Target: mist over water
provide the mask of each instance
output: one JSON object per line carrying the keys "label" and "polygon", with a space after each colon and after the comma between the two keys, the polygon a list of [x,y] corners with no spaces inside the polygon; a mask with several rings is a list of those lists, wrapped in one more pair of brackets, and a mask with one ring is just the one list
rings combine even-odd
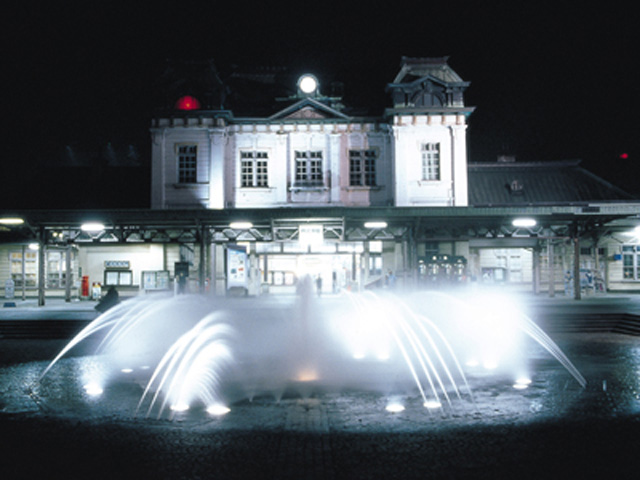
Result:
{"label": "mist over water", "polygon": [[[85,394],[98,396],[112,383],[125,379],[139,384],[141,393],[136,409],[138,416],[163,417],[195,407],[203,408],[213,416],[228,412],[235,402],[269,395],[278,401],[285,395],[306,396],[321,392],[374,391],[392,398],[418,398],[427,409],[448,409],[459,403],[473,405],[473,379],[478,375],[510,376],[516,389],[526,389],[532,377],[524,343],[533,341],[545,349],[582,388],[587,382],[556,344],[508,298],[484,292],[478,296],[425,291],[409,293],[385,290],[317,297],[309,281],[302,281],[297,296],[276,298],[224,299],[193,295],[145,295],[126,300],[97,318],[66,345],[41,374],[41,383],[64,356],[88,339],[99,340],[93,358],[100,359],[100,368],[92,368],[82,380]],[[389,401],[388,411],[401,411],[403,404]]]}

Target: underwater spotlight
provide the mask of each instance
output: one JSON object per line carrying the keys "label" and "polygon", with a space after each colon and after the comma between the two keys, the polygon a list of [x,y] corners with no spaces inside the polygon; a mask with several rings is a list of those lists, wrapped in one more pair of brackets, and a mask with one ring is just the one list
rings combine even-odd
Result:
{"label": "underwater spotlight", "polygon": [[397,402],[393,402],[393,403],[388,404],[385,409],[387,411],[391,413],[398,413],[404,411],[405,409],[404,405],[401,404]]}
{"label": "underwater spotlight", "polygon": [[96,382],[90,382],[83,387],[87,395],[92,396],[98,396],[102,394],[103,392],[103,388]]}
{"label": "underwater spotlight", "polygon": [[531,384],[531,380],[527,377],[521,377],[519,378],[518,378],[513,386],[513,388],[521,390],[524,389],[529,388],[527,387]]}
{"label": "underwater spotlight", "polygon": [[175,404],[170,407],[171,410],[175,412],[183,412],[189,410],[189,405],[183,402],[178,402],[180,403]]}
{"label": "underwater spotlight", "polygon": [[443,406],[442,405],[439,401],[435,400],[431,400],[429,401],[425,401],[423,404],[424,407],[428,409],[435,409],[440,408]]}
{"label": "underwater spotlight", "polygon": [[209,406],[206,411],[211,415],[217,416],[221,416],[226,414],[230,412],[230,408],[226,407],[225,405],[219,404],[214,404],[210,406]]}

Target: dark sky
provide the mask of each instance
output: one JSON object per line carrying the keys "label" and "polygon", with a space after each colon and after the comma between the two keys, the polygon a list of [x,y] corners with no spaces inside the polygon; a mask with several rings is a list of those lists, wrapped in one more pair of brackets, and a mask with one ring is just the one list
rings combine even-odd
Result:
{"label": "dark sky", "polygon": [[[520,161],[548,161],[580,158],[586,168],[629,190],[640,192],[638,123],[637,14],[628,2],[617,9],[615,3],[573,6],[542,6],[542,2],[449,2],[444,7],[438,2],[295,2],[223,2],[128,2],[94,0],[82,2],[19,2],[7,12],[5,75],[10,84],[5,92],[8,147],[0,167],[3,182],[11,184],[0,195],[1,204],[12,207],[63,204],[79,197],[86,200],[69,206],[146,206],[148,202],[148,171],[129,175],[120,173],[111,178],[100,167],[76,179],[68,170],[58,179],[61,154],[68,146],[77,151],[102,151],[109,145],[119,151],[133,146],[143,167],[148,167],[150,113],[153,106],[151,87],[168,59],[214,59],[221,71],[233,64],[288,67],[341,78],[352,101],[362,103],[385,101],[384,86],[393,79],[402,56],[450,56],[449,64],[471,85],[465,99],[476,108],[469,121],[469,161],[492,161],[501,153],[511,153]],[[93,188],[97,180],[107,184],[101,191]]]}

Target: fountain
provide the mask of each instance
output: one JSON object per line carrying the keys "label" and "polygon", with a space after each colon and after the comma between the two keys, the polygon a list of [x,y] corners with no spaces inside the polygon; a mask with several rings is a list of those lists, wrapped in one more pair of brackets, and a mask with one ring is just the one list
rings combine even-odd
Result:
{"label": "fountain", "polygon": [[46,382],[51,372],[70,351],[91,338],[99,341],[93,357],[99,366],[88,370],[82,382],[86,396],[99,396],[113,383],[125,378],[141,387],[135,411],[138,416],[172,417],[197,406],[212,415],[225,415],[236,401],[269,395],[278,401],[287,394],[306,396],[327,391],[376,391],[388,397],[387,411],[400,412],[404,409],[403,398],[417,395],[426,410],[450,411],[460,406],[475,406],[471,378],[480,375],[507,375],[517,390],[527,389],[532,379],[522,345],[528,337],[551,354],[582,388],[586,386],[585,379],[557,345],[529,318],[503,298],[494,298],[485,292],[480,299],[437,292],[418,292],[403,294],[387,291],[355,293],[344,292],[339,296],[317,299],[309,282],[301,282],[297,300],[289,304],[258,299],[218,299],[195,295],[162,296],[146,295],[127,300],[98,317],[69,342],[42,372],[38,383]]}

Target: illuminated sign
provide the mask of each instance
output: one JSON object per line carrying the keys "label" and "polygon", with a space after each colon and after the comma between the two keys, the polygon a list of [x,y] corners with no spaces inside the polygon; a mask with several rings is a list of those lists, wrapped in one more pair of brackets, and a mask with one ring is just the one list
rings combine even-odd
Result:
{"label": "illuminated sign", "polygon": [[248,261],[245,247],[237,245],[227,245],[227,289],[235,287],[242,287],[247,288],[248,282]]}
{"label": "illuminated sign", "polygon": [[106,260],[105,259],[104,264],[105,269],[130,269],[130,261],[124,260]]}
{"label": "illuminated sign", "polygon": [[306,225],[299,225],[299,243],[305,246],[321,245],[324,241],[323,234],[323,224],[308,224]]}

